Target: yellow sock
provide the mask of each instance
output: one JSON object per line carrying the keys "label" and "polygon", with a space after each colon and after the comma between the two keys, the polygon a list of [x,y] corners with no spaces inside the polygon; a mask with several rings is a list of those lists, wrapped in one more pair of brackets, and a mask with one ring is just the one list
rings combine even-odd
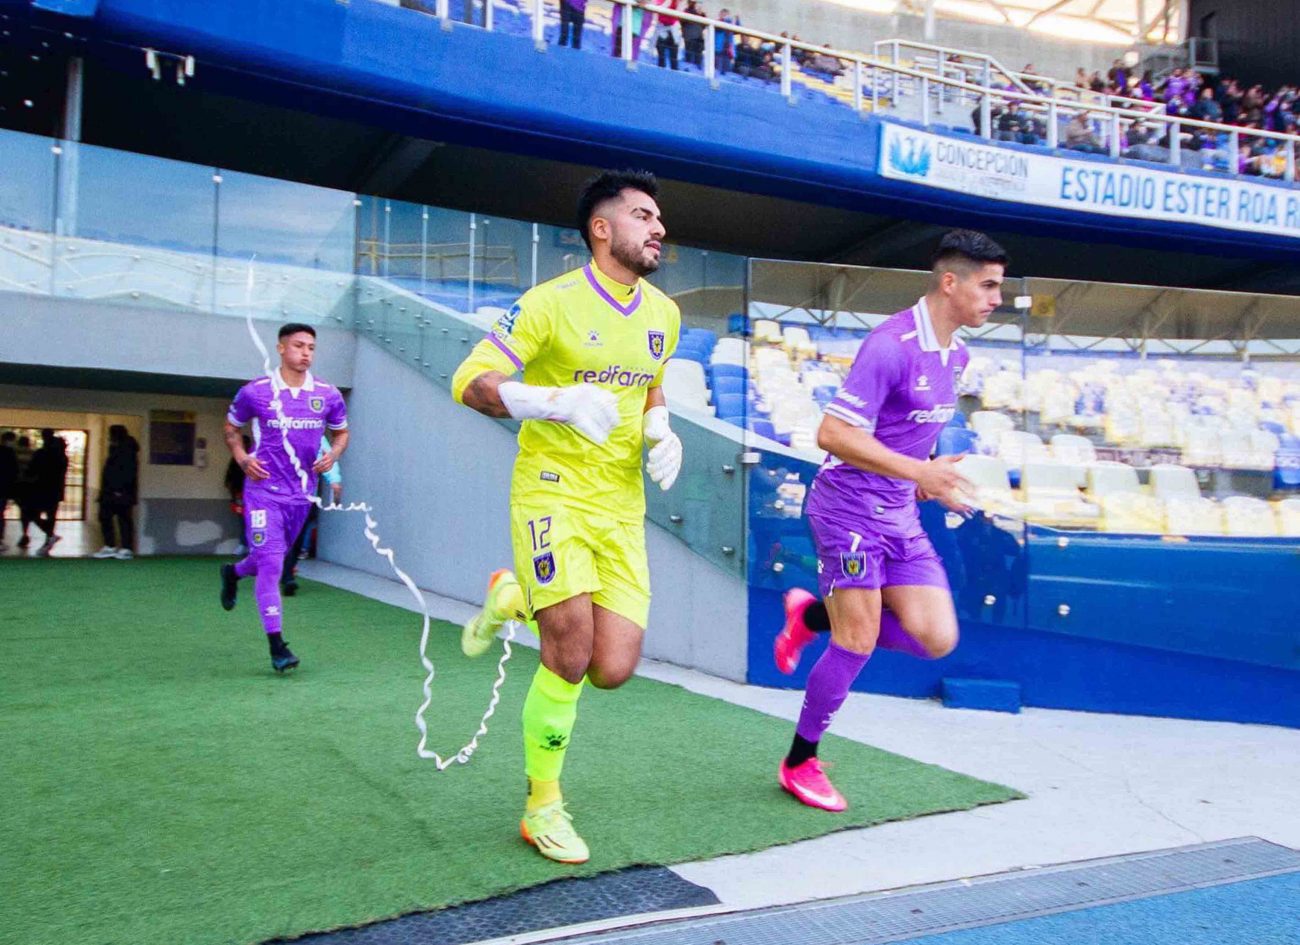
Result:
{"label": "yellow sock", "polygon": [[530,812],[562,799],[561,791],[558,780],[539,780],[528,778],[528,793],[526,801],[526,811]]}

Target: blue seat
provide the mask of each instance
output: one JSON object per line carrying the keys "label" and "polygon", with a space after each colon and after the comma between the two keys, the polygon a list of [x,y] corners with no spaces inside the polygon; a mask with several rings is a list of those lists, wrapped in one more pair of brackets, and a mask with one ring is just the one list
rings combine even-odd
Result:
{"label": "blue seat", "polygon": [[728,414],[719,417],[723,421],[737,427],[744,428],[746,423],[744,415],[738,415]]}
{"label": "blue seat", "polygon": [[1269,432],[1279,435],[1286,433],[1286,429],[1284,425],[1276,421],[1261,421],[1259,424],[1260,429]]}
{"label": "blue seat", "polygon": [[679,348],[673,356],[678,359],[694,361],[707,368],[707,362],[708,354],[700,350],[692,348]]}
{"label": "blue seat", "polygon": [[714,402],[717,416],[725,419],[729,417],[743,417],[745,413],[745,400],[743,394],[737,393],[723,393],[714,395]]}
{"label": "blue seat", "polygon": [[968,427],[968,421],[967,416],[961,411],[959,410],[954,412],[953,418],[949,422],[947,426],[966,428]]}
{"label": "blue seat", "polygon": [[772,439],[776,438],[774,426],[770,420],[750,417],[747,421],[746,425],[749,430],[757,435]]}
{"label": "blue seat", "polygon": [[1274,488],[1291,490],[1300,489],[1300,439],[1290,434],[1280,434],[1281,447],[1275,452],[1274,483]]}
{"label": "blue seat", "polygon": [[974,432],[966,427],[949,425],[943,428],[940,433],[937,445],[937,455],[954,455],[974,451],[977,443],[978,438]]}
{"label": "blue seat", "polygon": [[689,340],[698,343],[703,343],[710,348],[717,342],[717,333],[709,329],[693,328],[687,328],[681,332],[681,340],[685,341]]}
{"label": "blue seat", "polygon": [[742,313],[731,313],[727,319],[727,328],[728,334],[742,335],[743,336],[748,334],[747,321],[746,316]]}
{"label": "blue seat", "polygon": [[742,377],[722,375],[715,375],[713,378],[712,387],[715,397],[733,394],[746,394],[746,380]]}
{"label": "blue seat", "polygon": [[730,364],[716,364],[711,366],[710,371],[711,377],[714,379],[725,377],[746,378],[748,373],[746,368],[742,365]]}

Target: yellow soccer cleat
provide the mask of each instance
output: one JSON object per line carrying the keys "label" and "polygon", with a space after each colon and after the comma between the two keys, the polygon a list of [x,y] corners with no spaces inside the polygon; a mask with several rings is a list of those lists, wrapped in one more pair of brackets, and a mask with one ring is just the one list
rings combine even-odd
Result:
{"label": "yellow soccer cleat", "polygon": [[572,827],[571,816],[565,809],[562,801],[557,801],[526,813],[519,824],[522,838],[532,845],[545,857],[557,862],[569,864],[580,864],[589,860],[589,850],[587,845]]}
{"label": "yellow soccer cleat", "polygon": [[464,654],[471,658],[480,656],[487,651],[504,623],[510,620],[524,622],[526,618],[523,592],[512,572],[507,569],[499,569],[490,576],[484,608],[462,628],[461,647]]}

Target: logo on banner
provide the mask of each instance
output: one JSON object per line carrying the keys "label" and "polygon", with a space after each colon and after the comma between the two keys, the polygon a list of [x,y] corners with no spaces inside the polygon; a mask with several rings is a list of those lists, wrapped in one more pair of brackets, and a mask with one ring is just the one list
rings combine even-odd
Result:
{"label": "logo on banner", "polygon": [[665,346],[665,334],[661,331],[648,331],[648,343],[649,351],[653,359],[657,361],[663,357]]}
{"label": "logo on banner", "polygon": [[845,576],[852,578],[862,577],[865,571],[865,552],[852,552],[848,553],[841,553],[841,567]]}
{"label": "logo on banner", "polygon": [[929,175],[932,159],[930,146],[910,134],[894,138],[889,144],[888,159],[890,167],[899,173],[909,176],[923,178]]}
{"label": "logo on banner", "polygon": [[322,412],[324,408],[324,399],[321,397],[312,397],[309,402],[311,409],[316,412]]}
{"label": "logo on banner", "polygon": [[534,558],[534,570],[537,581],[541,584],[548,584],[555,577],[556,569],[553,553],[549,551]]}

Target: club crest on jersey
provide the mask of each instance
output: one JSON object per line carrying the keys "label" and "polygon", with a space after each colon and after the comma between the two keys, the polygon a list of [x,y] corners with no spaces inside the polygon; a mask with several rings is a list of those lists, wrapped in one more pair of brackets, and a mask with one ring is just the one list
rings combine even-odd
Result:
{"label": "club crest on jersey", "polygon": [[534,558],[534,570],[537,581],[541,584],[548,584],[554,577],[556,573],[556,568],[553,553],[549,551]]}
{"label": "club crest on jersey", "polygon": [[840,554],[842,572],[847,577],[854,578],[861,577],[865,571],[865,552],[849,552]]}
{"label": "club crest on jersey", "polygon": [[266,543],[266,534],[262,531],[254,531],[252,535],[252,545],[259,547]]}
{"label": "club crest on jersey", "polygon": [[493,327],[492,332],[500,339],[504,341],[512,334],[516,322],[522,310],[517,302],[505,314],[501,315]]}
{"label": "club crest on jersey", "polygon": [[324,397],[312,397],[309,401],[310,408],[315,412],[322,412],[324,408]]}
{"label": "club crest on jersey", "polygon": [[930,390],[930,383],[927,375],[922,374],[917,379],[916,385],[914,389],[917,391],[926,391]]}
{"label": "club crest on jersey", "polygon": [[654,360],[661,360],[664,354],[665,348],[665,332],[652,330],[647,332],[649,352]]}

